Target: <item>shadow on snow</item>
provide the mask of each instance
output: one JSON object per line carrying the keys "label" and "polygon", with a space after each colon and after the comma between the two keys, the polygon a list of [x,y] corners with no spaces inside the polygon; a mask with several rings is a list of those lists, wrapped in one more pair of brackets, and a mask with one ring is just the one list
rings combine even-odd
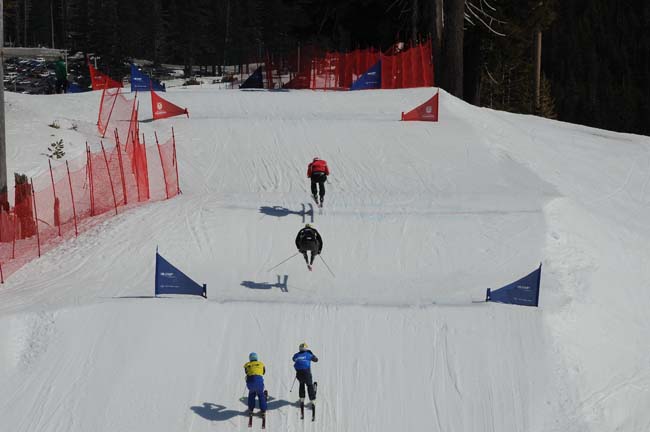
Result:
{"label": "shadow on snow", "polygon": [[277,283],[260,282],[248,281],[242,281],[241,285],[247,288],[252,289],[265,289],[280,288],[281,292],[288,292],[288,275],[281,276],[277,274]]}
{"label": "shadow on snow", "polygon": [[235,417],[240,416],[247,416],[247,411],[241,411],[229,410],[224,406],[211,403],[207,402],[203,402],[203,406],[195,406],[189,407],[193,412],[207,420],[214,421],[227,421]]}
{"label": "shadow on snow", "polygon": [[284,217],[290,215],[298,215],[303,217],[308,214],[313,214],[313,208],[306,210],[303,204],[303,209],[299,211],[289,209],[285,207],[279,206],[260,206],[259,212],[265,215],[277,217]]}
{"label": "shadow on snow", "polygon": [[[246,396],[239,399],[246,407],[246,409],[242,411],[228,409],[224,406],[208,402],[204,402],[202,406],[192,406],[190,408],[194,413],[207,420],[214,421],[227,421],[239,416],[248,417],[248,400]],[[267,400],[267,411],[275,410],[287,406],[292,406],[299,407],[298,402],[293,403],[286,400],[278,399],[269,396]]]}

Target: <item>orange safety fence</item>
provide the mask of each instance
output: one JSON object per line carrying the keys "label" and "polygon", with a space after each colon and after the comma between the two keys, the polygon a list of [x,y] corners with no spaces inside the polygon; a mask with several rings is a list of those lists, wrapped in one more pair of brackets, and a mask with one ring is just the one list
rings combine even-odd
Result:
{"label": "orange safety fence", "polygon": [[421,87],[429,87],[434,85],[434,73],[432,61],[432,49],[431,40],[429,39],[420,44],[396,53],[394,48],[383,54],[374,48],[360,49],[345,53],[337,52],[322,52],[313,47],[301,49],[297,57],[290,60],[290,64],[295,65],[296,75],[283,87],[293,89],[346,90],[351,88],[352,84],[380,60],[382,77],[381,88],[386,89]]}
{"label": "orange safety fence", "polygon": [[97,125],[100,136],[105,137],[107,132],[117,129],[120,136],[124,138],[137,127],[137,114],[134,119],[134,114],[137,110],[136,102],[137,96],[133,99],[129,100],[122,94],[122,88],[105,88],[102,93],[99,110],[98,121]]}
{"label": "orange safety fence", "polygon": [[421,44],[391,55],[382,55],[382,69],[381,73],[382,81],[381,89],[391,89],[421,87],[430,87],[434,85],[433,66],[431,60],[432,50],[431,39]]}
{"label": "orange safety fence", "polygon": [[[40,256],[65,240],[74,237],[123,209],[137,205],[142,202],[167,199],[179,194],[178,175],[175,140],[172,130],[172,136],[162,144],[146,147],[144,142],[132,137],[132,155],[120,141],[117,132],[114,146],[102,143],[92,148],[87,145],[86,154],[64,162],[50,162],[48,170],[33,178],[27,183],[15,184],[14,206],[0,213],[0,278],[1,282],[28,262]],[[149,187],[158,193],[150,197]]]}

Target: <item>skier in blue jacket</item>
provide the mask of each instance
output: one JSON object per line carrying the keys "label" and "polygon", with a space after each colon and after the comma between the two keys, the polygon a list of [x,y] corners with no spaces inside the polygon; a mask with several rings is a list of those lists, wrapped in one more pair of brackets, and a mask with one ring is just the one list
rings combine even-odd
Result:
{"label": "skier in blue jacket", "polygon": [[293,355],[294,367],[296,371],[296,377],[299,382],[299,395],[301,406],[304,402],[305,392],[305,385],[307,388],[309,398],[313,405],[315,405],[316,395],[316,386],[313,382],[311,371],[311,362],[318,362],[318,358],[314,355],[312,351],[308,349],[308,345],[304,342],[299,345],[299,352]]}

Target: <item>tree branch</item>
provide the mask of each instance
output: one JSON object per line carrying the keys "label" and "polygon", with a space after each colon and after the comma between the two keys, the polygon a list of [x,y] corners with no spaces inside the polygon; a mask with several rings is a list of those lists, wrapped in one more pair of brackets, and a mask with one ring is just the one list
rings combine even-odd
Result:
{"label": "tree branch", "polygon": [[[495,22],[501,24],[505,22],[498,20],[487,13],[483,10],[472,3],[471,1],[467,0],[465,3],[467,7],[466,8],[465,18],[471,25],[475,25],[471,19],[470,15],[483,24],[484,27],[494,34],[501,36],[505,36],[507,35],[496,30],[492,27],[492,23]],[[490,23],[487,23],[478,13],[489,19]]]}

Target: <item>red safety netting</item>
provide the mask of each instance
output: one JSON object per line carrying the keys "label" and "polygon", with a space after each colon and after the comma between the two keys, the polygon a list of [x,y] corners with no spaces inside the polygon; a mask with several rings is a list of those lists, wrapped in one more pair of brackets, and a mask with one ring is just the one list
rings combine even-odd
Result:
{"label": "red safety netting", "polygon": [[[77,235],[109,217],[118,213],[120,208],[136,205],[141,202],[167,199],[179,194],[177,162],[174,135],[162,144],[146,148],[144,141],[133,137],[131,144],[131,154],[119,140],[119,136],[116,131],[116,143],[107,147],[102,143],[94,148],[87,147],[86,154],[69,161],[50,164],[49,169],[29,182],[16,184],[14,206],[0,213],[0,282],[25,264],[51,249],[64,240]],[[150,187],[160,193],[150,197]],[[137,131],[131,135],[137,137]]]}
{"label": "red safety netting", "polygon": [[351,87],[354,82],[380,60],[380,52],[374,49],[367,49],[365,50],[357,50],[345,54],[341,60],[341,69],[340,80],[339,82],[341,86],[347,88]]}
{"label": "red safety netting", "polygon": [[160,160],[160,166],[162,169],[162,175],[164,179],[164,189],[156,191],[152,190],[152,196],[159,196],[163,195],[164,198],[172,197],[179,194],[180,192],[178,173],[178,164],[176,159],[175,140],[174,134],[172,129],[172,136],[166,141],[161,144],[159,142],[156,134],[156,141],[158,153]]}
{"label": "red safety netting", "polygon": [[410,48],[392,55],[383,55],[381,59],[382,61],[382,89],[410,88],[415,87],[428,87],[433,86],[433,66],[431,62],[431,41],[429,39],[424,43]]}
{"label": "red safety netting", "polygon": [[[266,88],[271,89],[275,88],[273,73],[275,69],[273,62],[268,54],[267,54],[265,58],[263,69],[265,75],[266,81]],[[280,83],[281,85],[281,80]]]}
{"label": "red safety netting", "polygon": [[384,54],[373,48],[355,50],[347,53],[331,52],[322,52],[314,48],[302,49],[295,59],[290,60],[290,64],[295,65],[295,76],[283,87],[293,89],[301,89],[340,90],[349,89],[352,84],[380,60],[382,65],[382,82],[381,88],[395,88],[428,87],[434,85],[433,74],[431,40],[399,52],[393,48],[388,52]]}
{"label": "red safety netting", "polygon": [[134,128],[137,123],[137,117],[133,116],[136,109],[136,98],[129,100],[122,94],[120,88],[112,89],[105,88],[101,97],[97,124],[99,133],[103,138],[107,132],[117,129],[120,137],[127,137]]}
{"label": "red safety netting", "polygon": [[289,82],[283,85],[284,88],[291,89],[309,89],[311,85],[311,72],[313,59],[319,58],[325,54],[323,52],[314,47],[309,46],[300,48],[296,53],[295,56],[290,58],[288,62],[293,70]]}

